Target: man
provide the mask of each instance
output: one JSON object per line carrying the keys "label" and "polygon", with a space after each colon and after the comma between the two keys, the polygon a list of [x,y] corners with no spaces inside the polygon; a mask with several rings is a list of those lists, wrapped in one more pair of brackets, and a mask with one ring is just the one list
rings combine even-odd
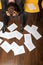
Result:
{"label": "man", "polygon": [[26,17],[26,13],[24,13],[24,8],[23,10],[24,2],[23,0],[18,0],[20,1],[16,0],[2,0],[2,16],[4,25],[2,30],[3,32],[3,34],[6,30],[8,24],[9,18],[15,16],[20,15],[20,19],[21,25],[20,23],[21,32],[23,32],[24,24]]}

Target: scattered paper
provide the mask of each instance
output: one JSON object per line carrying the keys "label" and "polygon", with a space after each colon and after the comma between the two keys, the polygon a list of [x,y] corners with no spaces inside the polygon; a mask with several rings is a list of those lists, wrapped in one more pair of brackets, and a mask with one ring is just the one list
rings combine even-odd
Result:
{"label": "scattered paper", "polygon": [[34,25],[30,26],[33,28],[31,29],[37,30],[38,28],[38,27]]}
{"label": "scattered paper", "polygon": [[30,26],[28,25],[27,24],[24,28],[24,30],[25,30],[30,33],[32,32],[30,31],[32,31]]}
{"label": "scattered paper", "polygon": [[11,48],[14,53],[14,55],[18,55],[26,53],[25,52],[25,50],[23,45],[19,46],[17,43],[13,42],[11,45]]}
{"label": "scattered paper", "polygon": [[36,27],[31,27],[28,25],[26,25],[24,29],[25,30],[31,34],[33,35],[36,40],[40,39],[42,37],[36,29]]}
{"label": "scattered paper", "polygon": [[32,10],[36,10],[36,9],[35,5],[31,3],[32,4],[28,4],[29,9]]}
{"label": "scattered paper", "polygon": [[10,44],[6,41],[5,41],[1,44],[1,48],[7,53],[11,50],[11,48]]}
{"label": "scattered paper", "polygon": [[14,31],[9,33],[9,39],[13,38],[17,38],[19,40],[22,38],[23,34],[16,30]]}
{"label": "scattered paper", "polygon": [[8,32],[2,33],[2,31],[0,31],[0,37],[8,39],[17,38],[19,40],[22,38],[23,34],[19,32],[16,30],[12,32]]}
{"label": "scattered paper", "polygon": [[15,30],[18,26],[14,23],[12,24],[8,27],[6,28],[10,31],[11,31]]}
{"label": "scattered paper", "polygon": [[3,40],[1,38],[0,40],[0,44],[1,44]]}
{"label": "scattered paper", "polygon": [[8,39],[10,38],[9,34],[11,33],[8,32],[2,33],[2,31],[0,31],[0,37]]}
{"label": "scattered paper", "polygon": [[0,31],[2,29],[3,25],[2,21],[1,23],[0,21]]}
{"label": "scattered paper", "polygon": [[25,53],[25,50],[23,45],[19,46],[18,44],[14,42],[11,44],[10,44],[6,41],[4,41],[0,46],[7,54],[11,49],[14,53],[14,55],[17,55]]}
{"label": "scattered paper", "polygon": [[9,32],[9,39],[16,38],[19,40],[22,38],[23,34],[16,30],[12,32]]}
{"label": "scattered paper", "polygon": [[23,34],[16,30],[15,31],[15,36],[19,41],[23,36]]}
{"label": "scattered paper", "polygon": [[31,51],[36,48],[32,41],[31,34],[24,34],[25,43],[24,41],[24,43],[26,47],[27,47],[29,51]]}

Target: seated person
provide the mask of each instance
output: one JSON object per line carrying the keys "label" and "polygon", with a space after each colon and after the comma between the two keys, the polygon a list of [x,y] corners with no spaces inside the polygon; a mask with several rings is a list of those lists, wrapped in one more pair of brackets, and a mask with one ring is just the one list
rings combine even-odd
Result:
{"label": "seated person", "polygon": [[[4,33],[6,30],[8,24],[9,18],[15,16],[13,17],[20,15],[20,19],[21,23],[20,25],[21,27],[20,28],[22,32],[23,30],[24,24],[25,18],[26,20],[25,14],[27,13],[24,13],[23,8],[23,3],[22,2],[23,0],[20,1],[20,2],[17,0],[2,0],[2,17],[4,26],[3,27],[2,32]],[[20,3],[20,5],[16,4],[19,3]],[[22,15],[19,14],[23,13],[22,14]]]}
{"label": "seated person", "polygon": [[7,7],[6,14],[8,16],[17,16],[20,11],[19,8],[16,3],[9,3]]}

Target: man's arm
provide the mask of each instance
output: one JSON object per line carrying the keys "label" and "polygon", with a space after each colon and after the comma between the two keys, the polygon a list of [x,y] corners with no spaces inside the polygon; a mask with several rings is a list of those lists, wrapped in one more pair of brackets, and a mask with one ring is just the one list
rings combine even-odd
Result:
{"label": "man's arm", "polygon": [[18,15],[21,15],[19,14],[23,13],[24,9],[24,4],[25,0],[15,0],[15,1],[19,7],[20,11]]}
{"label": "man's arm", "polygon": [[5,10],[6,10],[7,2],[7,0],[2,0],[2,9]]}

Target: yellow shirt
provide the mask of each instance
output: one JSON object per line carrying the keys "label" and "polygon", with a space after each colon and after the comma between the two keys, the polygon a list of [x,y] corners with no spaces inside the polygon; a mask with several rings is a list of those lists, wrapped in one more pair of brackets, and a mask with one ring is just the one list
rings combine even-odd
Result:
{"label": "yellow shirt", "polygon": [[[39,12],[40,11],[39,8],[38,4],[38,0],[26,0],[24,4],[24,11],[32,13]],[[1,0],[0,1],[0,9],[2,9],[2,5]],[[43,9],[43,0],[41,4],[42,6]]]}
{"label": "yellow shirt", "polygon": [[0,1],[0,9],[2,9],[2,5],[1,0]]}
{"label": "yellow shirt", "polygon": [[42,10],[43,8],[43,0],[41,4],[42,6]]}
{"label": "yellow shirt", "polygon": [[38,0],[26,0],[24,6],[24,11],[32,13],[35,13],[40,11],[39,8],[38,4]]}

